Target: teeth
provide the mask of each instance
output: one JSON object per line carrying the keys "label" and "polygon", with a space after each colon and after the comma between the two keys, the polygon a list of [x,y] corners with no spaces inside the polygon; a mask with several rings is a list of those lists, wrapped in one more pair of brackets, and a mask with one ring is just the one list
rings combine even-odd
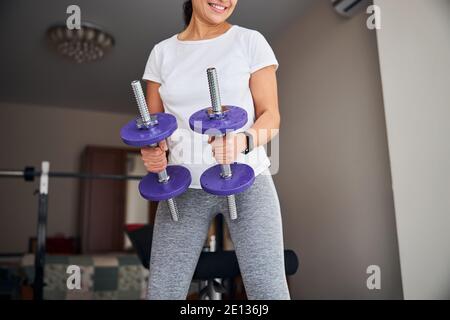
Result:
{"label": "teeth", "polygon": [[225,7],[224,6],[216,5],[218,4],[209,3],[209,5],[219,10],[225,10]]}

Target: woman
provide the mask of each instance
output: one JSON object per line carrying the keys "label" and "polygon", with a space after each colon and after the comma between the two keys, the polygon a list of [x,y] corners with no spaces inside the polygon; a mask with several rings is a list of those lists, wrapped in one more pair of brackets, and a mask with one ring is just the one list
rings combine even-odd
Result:
{"label": "woman", "polygon": [[[193,0],[184,2],[185,30],[157,44],[150,54],[143,77],[147,82],[147,101],[152,113],[166,112],[176,116],[179,128],[168,140],[168,145],[163,141],[158,148],[145,148],[141,150],[143,161],[148,171],[157,173],[167,166],[166,150],[170,149],[169,160],[170,164],[183,164],[191,171],[192,183],[187,192],[176,199],[181,216],[180,222],[172,222],[166,203],[160,203],[156,212],[150,267],[148,299],[185,299],[200,254],[206,239],[210,222],[217,213],[224,213],[237,256],[248,299],[290,299],[284,269],[284,252],[281,216],[278,196],[268,169],[270,162],[263,147],[276,133],[280,123],[277,93],[276,71],[278,63],[270,46],[259,32],[228,23],[228,19],[236,7],[238,0]],[[248,113],[248,123],[238,132],[219,139],[208,139],[190,130],[188,120],[191,114],[210,104],[206,71],[208,67],[215,67],[218,74],[222,103],[243,107]],[[228,214],[226,198],[211,195],[202,190],[199,183],[200,175],[216,161],[221,164],[243,162],[253,167],[256,177],[254,185],[244,192],[236,195],[238,219],[231,221]]]}

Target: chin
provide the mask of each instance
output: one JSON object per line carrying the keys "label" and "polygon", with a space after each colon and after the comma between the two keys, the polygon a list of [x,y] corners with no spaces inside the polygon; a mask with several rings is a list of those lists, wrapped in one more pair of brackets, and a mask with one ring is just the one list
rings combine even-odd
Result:
{"label": "chin", "polygon": [[220,24],[225,22],[226,20],[227,22],[227,18],[213,16],[209,16],[208,15],[207,20],[210,24],[216,25],[214,24]]}

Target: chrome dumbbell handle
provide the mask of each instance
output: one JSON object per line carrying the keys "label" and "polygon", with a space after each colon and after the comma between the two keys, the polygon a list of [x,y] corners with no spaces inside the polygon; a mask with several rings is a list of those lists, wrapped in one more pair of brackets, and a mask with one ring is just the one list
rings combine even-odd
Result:
{"label": "chrome dumbbell handle", "polygon": [[[138,107],[141,118],[142,125],[147,128],[158,124],[157,119],[151,116],[149,107],[147,105],[140,81],[136,80],[131,83],[133,91]],[[179,221],[179,213],[178,208],[174,199],[171,198],[166,200],[168,205],[169,211],[171,215],[173,221]],[[164,170],[158,173],[158,181],[161,183],[167,183],[170,178],[166,170]],[[157,147],[157,144],[153,144],[149,147]]]}
{"label": "chrome dumbbell handle", "polygon": [[[221,101],[217,72],[215,68],[207,68],[207,75],[212,109],[213,115],[218,116],[222,116],[223,112]],[[237,219],[237,208],[235,199],[235,195],[228,195],[227,200],[229,213],[232,220]],[[231,166],[228,164],[224,165],[221,165],[221,177],[225,179],[229,179],[232,177],[232,173]],[[224,135],[217,135],[216,138],[222,138]]]}
{"label": "chrome dumbbell handle", "polygon": [[[166,200],[167,202],[169,211],[171,215],[173,221],[179,221],[179,213],[177,205],[175,200],[176,199],[170,198]],[[158,181],[161,183],[166,183],[169,181],[170,177],[165,169],[164,170],[158,173]],[[157,147],[157,145],[156,144],[149,146],[152,147]]]}
{"label": "chrome dumbbell handle", "polygon": [[131,84],[135,98],[137,103],[143,126],[147,127],[148,128],[157,124],[157,121],[155,117],[151,116],[150,109],[146,102],[145,96],[143,92],[142,87],[139,80],[134,80]]}

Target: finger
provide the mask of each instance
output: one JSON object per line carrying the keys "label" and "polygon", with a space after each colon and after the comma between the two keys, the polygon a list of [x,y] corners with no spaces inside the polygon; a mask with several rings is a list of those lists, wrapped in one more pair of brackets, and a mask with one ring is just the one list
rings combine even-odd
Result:
{"label": "finger", "polygon": [[143,155],[143,156],[148,154],[151,153],[152,149],[153,148],[145,147],[140,149],[141,155]]}
{"label": "finger", "polygon": [[219,146],[223,145],[227,142],[224,141],[226,141],[224,137],[214,137],[214,139],[212,141],[212,145]]}
{"label": "finger", "polygon": [[160,166],[158,167],[154,167],[150,170],[148,171],[156,173],[163,171],[166,167],[167,166]]}
{"label": "finger", "polygon": [[158,173],[162,171],[163,171],[163,169],[157,168],[152,168],[148,170],[149,172],[157,174]]}
{"label": "finger", "polygon": [[213,146],[213,148],[212,149],[215,154],[224,154],[228,151],[227,150],[226,146],[222,145],[218,146]]}
{"label": "finger", "polygon": [[144,159],[144,163],[148,165],[156,165],[164,163],[167,163],[167,160],[165,156],[163,157],[157,157],[150,159]]}
{"label": "finger", "polygon": [[226,154],[226,152],[225,152],[221,149],[217,149],[213,151],[213,156],[216,158],[223,158]]}
{"label": "finger", "polygon": [[219,161],[221,162],[225,161],[226,157],[227,159],[227,154],[222,152],[218,153],[216,152],[215,156],[214,157],[219,163]]}
{"label": "finger", "polygon": [[161,166],[166,165],[166,161],[162,160],[157,160],[155,161],[147,161],[146,164],[148,167],[157,167]]}
{"label": "finger", "polygon": [[160,165],[166,165],[167,163],[167,159],[165,158],[161,158],[163,159],[158,159],[153,162],[152,163],[157,166]]}
{"label": "finger", "polygon": [[160,166],[165,162],[161,161],[157,161],[153,160],[151,161],[147,161],[145,162],[145,166],[146,168],[150,168],[156,166]]}
{"label": "finger", "polygon": [[159,163],[155,166],[158,168],[162,170],[166,168],[167,167],[167,163],[168,162],[164,161]]}
{"label": "finger", "polygon": [[233,156],[231,157],[235,156],[236,152],[235,154],[235,146],[233,146],[235,145],[231,146],[226,150],[226,154],[229,156]]}
{"label": "finger", "polygon": [[162,152],[159,154],[147,154],[141,157],[144,162],[151,162],[158,161],[164,158],[165,158],[165,154],[163,154]]}
{"label": "finger", "polygon": [[151,153],[150,152],[150,156],[158,157],[164,154],[166,153],[164,152],[162,148],[158,146],[159,147],[154,147]]}
{"label": "finger", "polygon": [[150,147],[142,148],[141,151],[141,155],[145,156],[150,155],[156,155],[165,153],[159,145],[155,147]]}
{"label": "finger", "polygon": [[164,152],[168,150],[168,146],[167,145],[166,140],[162,140],[158,145],[159,145],[160,149],[164,151]]}
{"label": "finger", "polygon": [[141,152],[143,156],[156,156],[166,153],[158,146],[156,147],[146,148],[148,149],[144,150]]}
{"label": "finger", "polygon": [[147,170],[151,172],[155,172],[155,173],[163,171],[167,166],[166,164],[156,164],[152,163],[152,164],[146,167]]}

